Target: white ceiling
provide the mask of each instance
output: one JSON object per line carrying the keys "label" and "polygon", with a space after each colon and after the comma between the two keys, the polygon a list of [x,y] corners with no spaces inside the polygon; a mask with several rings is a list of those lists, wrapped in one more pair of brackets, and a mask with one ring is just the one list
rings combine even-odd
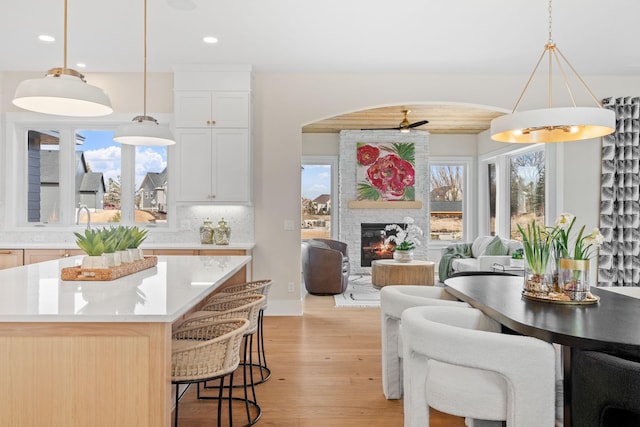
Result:
{"label": "white ceiling", "polygon": [[[174,64],[251,64],[257,72],[384,72],[529,74],[548,39],[548,0],[176,0],[148,0],[148,71],[172,71]],[[553,39],[580,74],[634,74],[640,71],[640,49],[635,45],[640,39],[640,0],[555,0],[553,7]],[[88,64],[82,72],[122,72],[141,71],[143,64],[143,0],[68,0],[68,66],[73,69],[79,60]],[[63,64],[63,0],[0,0],[0,70],[44,71]],[[55,44],[45,44],[35,38],[42,33],[54,35],[58,40]],[[216,46],[205,45],[201,40],[204,35],[215,35],[221,40]],[[184,10],[189,4],[196,8]]]}

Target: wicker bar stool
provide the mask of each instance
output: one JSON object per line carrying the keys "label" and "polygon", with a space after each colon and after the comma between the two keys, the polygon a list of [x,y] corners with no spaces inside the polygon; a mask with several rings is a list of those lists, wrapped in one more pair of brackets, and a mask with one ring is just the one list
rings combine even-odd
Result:
{"label": "wicker bar stool", "polygon": [[[226,376],[233,382],[233,375],[239,364],[239,348],[244,334],[249,327],[250,323],[247,319],[228,319],[214,321],[180,329],[172,334],[172,365],[171,369],[172,381],[176,386],[174,425],[178,427],[178,415],[179,401],[191,384],[217,379],[223,384]],[[217,426],[221,427],[222,417],[223,388],[220,388],[218,397],[217,418]],[[228,388],[228,395],[229,426],[232,426],[232,388]],[[187,384],[186,388],[180,393],[178,384]]]}
{"label": "wicker bar stool", "polygon": [[258,362],[252,366],[260,369],[260,379],[255,382],[255,386],[268,380],[271,376],[271,372],[268,367],[264,345],[264,312],[267,308],[269,291],[273,281],[269,279],[264,279],[232,285],[223,288],[217,293],[209,297],[208,301],[212,301],[223,298],[227,298],[232,295],[255,294],[263,294],[266,298],[264,304],[259,313],[257,336],[258,343],[257,346],[257,352]]}
{"label": "wicker bar stool", "polygon": [[[216,385],[210,385],[205,382],[204,387],[208,389],[218,389],[220,395],[222,389],[240,387],[244,388],[244,398],[234,397],[233,400],[244,402],[247,419],[246,427],[255,424],[261,416],[262,411],[257,401],[254,383],[253,372],[251,368],[252,361],[253,337],[257,331],[259,312],[264,303],[266,297],[262,295],[238,295],[222,299],[210,301],[203,306],[200,311],[194,313],[177,326],[177,331],[223,319],[242,318],[249,321],[249,328],[244,332],[243,341],[243,356],[240,363],[243,368],[243,380],[241,385],[234,386],[233,380],[226,386],[222,381]],[[202,395],[199,383],[198,388],[198,399],[209,399],[213,397]],[[249,388],[252,393],[249,397]]]}

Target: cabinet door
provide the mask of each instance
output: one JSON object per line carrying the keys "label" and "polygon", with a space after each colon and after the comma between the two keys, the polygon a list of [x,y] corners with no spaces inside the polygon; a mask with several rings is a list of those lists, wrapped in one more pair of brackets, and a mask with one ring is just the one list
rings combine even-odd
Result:
{"label": "cabinet door", "polygon": [[153,251],[154,255],[165,255],[169,256],[174,255],[198,255],[198,250],[175,249],[174,249],[154,249]]}
{"label": "cabinet door", "polygon": [[251,156],[249,134],[247,129],[180,129],[176,131],[178,158],[178,190],[176,194],[176,201],[195,202],[247,202],[251,200]]}
{"label": "cabinet door", "polygon": [[248,128],[250,120],[249,93],[245,92],[214,92],[212,95],[212,119],[215,123],[212,125],[216,128]]}
{"label": "cabinet door", "polygon": [[243,249],[208,249],[204,250],[199,250],[199,255],[206,256],[236,256],[240,255],[241,256],[246,254],[246,251]]}
{"label": "cabinet door", "polygon": [[181,91],[175,93],[175,127],[209,127],[212,119],[212,104],[210,92],[190,91]]}
{"label": "cabinet door", "polygon": [[247,128],[249,124],[250,108],[248,92],[234,92],[178,91],[175,95],[175,127],[204,127],[227,128]]}
{"label": "cabinet door", "polygon": [[79,249],[24,249],[24,264],[26,265],[46,261],[53,260],[65,257],[80,255],[84,255],[83,251]]}
{"label": "cabinet door", "polygon": [[214,201],[221,202],[247,202],[251,200],[251,155],[249,135],[247,129],[218,129],[214,132],[215,144],[214,156],[215,168],[213,179],[213,187],[215,191]]}
{"label": "cabinet door", "polygon": [[212,129],[179,129],[176,131],[177,149],[177,165],[176,170],[178,175],[177,180],[177,184],[176,201],[185,201],[208,202],[213,201],[214,192],[212,186],[212,160],[213,156],[212,133]]}
{"label": "cabinet door", "polygon": [[64,257],[65,253],[64,249],[44,249],[30,250],[28,249],[24,251],[24,264],[26,265],[46,261],[58,259]]}
{"label": "cabinet door", "polygon": [[0,250],[0,269],[3,269],[15,267],[23,265],[23,250]]}

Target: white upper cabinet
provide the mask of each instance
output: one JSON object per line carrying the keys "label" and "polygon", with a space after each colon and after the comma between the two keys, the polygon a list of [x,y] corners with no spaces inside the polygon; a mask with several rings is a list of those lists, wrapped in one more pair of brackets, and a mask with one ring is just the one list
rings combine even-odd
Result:
{"label": "white upper cabinet", "polygon": [[191,128],[196,127],[235,128],[248,128],[250,123],[250,116],[249,112],[250,102],[248,92],[186,91],[176,91],[175,96],[175,126]]}
{"label": "white upper cabinet", "polygon": [[177,177],[175,198],[177,202],[198,203],[251,203],[252,156],[251,141],[251,80],[250,67],[213,67],[213,70],[178,70],[174,75],[174,121],[176,129]]}

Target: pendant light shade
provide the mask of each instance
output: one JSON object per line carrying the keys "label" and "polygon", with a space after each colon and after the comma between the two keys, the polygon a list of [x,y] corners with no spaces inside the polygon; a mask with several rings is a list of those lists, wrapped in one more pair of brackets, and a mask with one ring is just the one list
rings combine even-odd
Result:
{"label": "pendant light shade", "polygon": [[54,68],[49,70],[44,78],[25,80],[19,84],[14,95],[13,104],[21,108],[32,111],[52,115],[86,117],[107,115],[113,112],[109,98],[102,89],[86,83],[83,75],[75,70],[66,68],[67,60],[67,0],[64,1],[64,66],[60,68]]}
{"label": "pendant light shade", "polygon": [[615,111],[606,109],[589,107],[566,107],[564,108],[549,108],[517,112],[495,118],[491,123],[491,139],[501,142],[518,143],[564,142],[595,138],[607,135],[614,131],[615,119]]}
{"label": "pendant light shade", "polygon": [[[559,49],[553,41],[551,27],[552,20],[551,15],[552,8],[549,0],[549,39],[514,108],[512,113],[493,119],[491,123],[491,138],[499,142],[516,143],[541,143],[574,141],[601,137],[614,132],[616,119],[614,111],[603,108],[598,100]],[[540,64],[546,56],[548,60],[548,85],[549,89],[548,98],[548,108],[517,112],[518,107],[526,92]],[[569,68],[595,103],[596,107],[577,107],[567,77],[564,72],[563,63]],[[562,80],[572,102],[572,107],[553,107],[553,66],[554,62],[560,71]]]}
{"label": "pendant light shade", "polygon": [[130,123],[118,127],[115,132],[113,140],[122,144],[133,145],[161,146],[174,145],[175,141],[170,131],[167,127],[159,125],[157,121],[153,117],[147,116],[136,116]]}
{"label": "pendant light shade", "polygon": [[147,84],[147,0],[144,0],[144,56],[143,89],[143,106],[144,110],[143,115],[134,117],[132,122],[118,127],[115,132],[113,140],[122,144],[133,145],[158,146],[166,146],[175,144],[175,141],[168,127],[160,126],[155,118],[147,115],[146,108]]}

